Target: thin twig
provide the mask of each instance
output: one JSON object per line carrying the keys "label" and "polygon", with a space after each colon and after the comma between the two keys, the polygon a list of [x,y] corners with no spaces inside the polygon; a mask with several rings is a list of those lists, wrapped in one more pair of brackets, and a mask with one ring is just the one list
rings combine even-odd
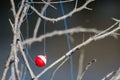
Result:
{"label": "thin twig", "polygon": [[20,7],[16,15],[16,16],[20,16],[20,14],[22,11],[22,10],[24,7],[25,0],[22,0]]}
{"label": "thin twig", "polygon": [[[72,49],[64,55],[58,59],[49,66],[42,71],[41,73],[36,76],[34,80],[38,79],[40,77],[47,71],[60,62],[67,57],[68,57],[76,51],[80,49],[82,49],[80,48],[90,43],[95,40],[103,39],[103,38],[108,36],[113,33],[119,30],[120,28],[120,26],[118,26],[118,27],[104,34],[97,37],[94,36],[89,38],[89,39],[82,43],[78,45]],[[90,65],[91,67],[91,63],[95,62],[95,60],[92,60],[89,64],[85,69],[86,71],[89,67]]]}
{"label": "thin twig", "polygon": [[109,80],[120,80],[120,67],[116,72],[115,75]]}
{"label": "thin twig", "polygon": [[9,79],[10,80],[16,80],[15,73],[14,63],[13,65],[12,63],[11,68],[11,75]]}
{"label": "thin twig", "polygon": [[76,10],[77,8],[78,0],[76,0],[75,7]]}
{"label": "thin twig", "polygon": [[[37,33],[41,23],[41,19],[42,18],[38,17],[35,28],[34,29],[33,37],[35,38],[37,35]],[[48,6],[48,4],[45,4],[41,11],[41,15],[43,15],[45,12]],[[47,3],[50,3],[51,0],[48,0]]]}
{"label": "thin twig", "polygon": [[13,49],[11,49],[11,51],[6,61],[5,66],[2,73],[1,80],[6,80],[5,77],[6,79],[6,75],[10,65],[10,62],[13,57]]}
{"label": "thin twig", "polygon": [[78,80],[81,80],[85,74],[86,72],[93,64],[94,63],[96,62],[96,59],[91,60],[89,63],[88,63],[80,76],[80,79]]}
{"label": "thin twig", "polygon": [[45,38],[47,38],[52,37],[58,35],[56,36],[60,36],[68,33],[71,34],[82,32],[85,32],[90,33],[88,32],[95,33],[96,34],[101,32],[102,31],[92,28],[94,29],[90,28],[91,29],[88,28],[76,27],[74,28],[73,28],[65,30],[58,30],[48,33],[47,33],[44,35],[38,36],[40,37],[25,39],[27,40],[23,41],[23,44],[31,44],[35,42],[40,42]]}
{"label": "thin twig", "polygon": [[63,64],[70,58],[68,57],[56,68],[52,74],[51,78],[49,79],[52,80],[53,80],[54,77],[56,72],[63,66]]}
{"label": "thin twig", "polygon": [[18,68],[19,60],[18,62],[17,52],[13,54],[15,55],[14,58],[15,59],[14,62],[15,60],[14,64],[16,72],[17,78],[17,80],[20,80],[20,72]]}
{"label": "thin twig", "polygon": [[[108,32],[103,35],[101,35],[97,37],[95,36],[96,38],[95,38],[96,41],[97,39],[101,39],[117,31],[120,29],[120,26],[117,27],[118,27],[109,32]],[[117,23],[117,22],[116,22]],[[119,24],[120,24],[120,23]],[[117,25],[117,24],[116,24]]]}
{"label": "thin twig", "polygon": [[58,9],[56,7],[50,4],[50,3],[43,0],[42,0],[44,3],[55,9]]}
{"label": "thin twig", "polygon": [[108,78],[114,74],[116,73],[113,71],[108,74],[103,78],[100,80],[108,80]]}
{"label": "thin twig", "polygon": [[110,30],[116,26],[114,25],[116,25],[120,22],[117,22],[110,27],[100,33],[96,35],[96,37],[101,35],[104,34]]}
{"label": "thin twig", "polygon": [[21,25],[23,22],[23,20],[27,13],[29,9],[30,5],[29,4],[25,4],[24,8],[22,12],[19,20],[18,27],[20,30]]}
{"label": "thin twig", "polygon": [[18,40],[19,49],[20,47],[21,54],[25,63],[28,70],[32,79],[35,77],[35,76],[29,64],[26,56],[21,42],[19,41]]}
{"label": "thin twig", "polygon": [[[98,33],[102,34],[100,32],[104,33],[101,31],[103,30],[99,30],[92,28],[94,29],[90,28],[91,29],[88,28],[76,27],[74,28],[73,28],[65,30],[56,30],[52,32],[48,33],[47,33],[44,35],[38,36],[40,37],[25,39],[27,40],[23,41],[23,44],[29,44],[30,45],[35,42],[41,42],[41,41],[45,39],[43,38],[47,38],[52,37],[58,35],[56,36],[60,36],[68,33],[72,35],[73,34],[82,32],[87,33],[93,33],[98,34]],[[117,33],[112,33],[111,36],[116,36],[120,34]]]}
{"label": "thin twig", "polygon": [[14,25],[11,20],[10,18],[9,20],[10,24],[12,28],[12,31],[14,31]]}
{"label": "thin twig", "polygon": [[[66,3],[74,1],[75,0],[66,0],[64,1],[60,1],[48,2],[51,4],[57,4],[62,3]],[[37,2],[33,1],[35,2],[27,2],[25,3],[36,4],[44,4],[44,2]]]}
{"label": "thin twig", "polygon": [[16,17],[16,12],[14,0],[10,0],[12,6],[12,10],[14,18]]}
{"label": "thin twig", "polygon": [[120,23],[120,20],[116,19],[117,18],[112,18],[113,20]]}
{"label": "thin twig", "polygon": [[[9,70],[9,65],[12,58],[10,57],[13,57],[14,61],[14,66],[17,76],[17,80],[20,80],[20,75],[18,67],[18,59],[17,55],[18,47],[17,48],[18,44],[17,46],[17,41],[20,37],[21,40],[20,35],[20,34],[18,30],[20,30],[21,23],[24,21],[22,21],[24,17],[27,10],[26,5],[24,8],[24,4],[25,0],[22,0],[22,1],[21,5],[16,14],[15,13],[15,9],[14,5],[15,5],[13,0],[11,0],[11,4],[13,8],[12,12],[13,10],[13,15],[15,15],[14,20],[15,18],[14,24],[9,20],[13,30],[13,43],[11,47],[11,52],[6,64],[5,68],[3,72],[1,80],[5,80],[6,75],[8,68]],[[29,70],[30,68],[27,62],[25,62],[28,66],[27,67],[29,71],[32,78],[34,77],[34,76],[33,72]],[[27,57],[23,54],[23,56],[22,54],[23,58]],[[22,12],[23,9],[23,13],[20,17],[20,15]],[[21,47],[20,50],[22,49]]]}
{"label": "thin twig", "polygon": [[67,18],[68,17],[72,16],[73,14],[79,11],[82,11],[84,9],[92,10],[86,6],[88,5],[88,4],[94,1],[95,0],[88,0],[84,3],[86,4],[84,4],[80,7],[76,9],[74,9],[67,14],[63,16],[55,18],[51,18],[44,16],[40,13],[39,12],[39,11],[32,6],[29,7],[38,15],[43,19],[53,22],[56,22]]}
{"label": "thin twig", "polygon": [[[80,28],[80,30],[77,29],[79,28],[75,28],[63,31],[55,31],[51,33],[48,33],[44,35],[40,36],[37,38],[36,38],[39,26],[41,22],[41,18],[46,20],[54,22],[54,21],[58,21],[62,20],[71,16],[75,13],[84,9],[92,10],[86,6],[93,1],[95,0],[87,0],[82,6],[77,8],[77,4],[78,0],[76,0],[75,8],[67,14],[63,16],[55,18],[50,18],[43,15],[45,11],[49,5],[53,7],[55,7],[54,6],[50,4],[55,4],[60,2],[49,2],[52,0],[48,0],[48,2],[43,1],[43,2],[45,5],[40,14],[33,6],[31,6],[27,3],[24,2],[27,0],[22,0],[21,4],[17,12],[16,10],[14,0],[10,0],[11,2],[13,15],[14,17],[14,22],[12,22],[9,18],[9,21],[11,25],[13,32],[13,44],[11,46],[11,51],[9,56],[6,62],[5,67],[3,71],[1,80],[6,80],[5,78],[10,65],[12,64],[12,65],[11,69],[12,77],[9,78],[13,80],[16,80],[14,79],[20,80],[21,77],[20,74],[18,67],[19,62],[18,59],[18,51],[20,51],[26,66],[30,75],[32,79],[33,80],[35,79],[36,80],[40,77],[47,71],[60,62],[63,61],[57,68],[54,72],[53,75],[54,77],[55,72],[66,62],[70,55],[71,55],[76,51],[80,49],[84,46],[88,44],[93,41],[102,39],[110,35],[116,34],[115,32],[119,30],[120,30],[120,20],[118,20],[114,18],[112,19],[116,21],[116,23],[112,25],[112,26],[107,29],[103,31],[102,32],[95,29],[88,29]],[[93,32],[98,34],[94,36],[89,38],[89,39],[73,48],[60,58],[58,59],[49,66],[46,68],[36,76],[35,77],[34,73],[31,68],[29,64],[26,56],[24,50],[23,45],[26,44],[30,44],[34,42],[41,41],[45,38],[51,37],[57,35],[62,35],[68,33],[72,34],[75,33],[82,32],[80,31],[87,32]],[[23,19],[27,13],[29,9],[30,8],[36,12],[40,17],[38,20],[38,24],[37,22],[34,32],[34,34],[33,38],[28,39],[22,43],[20,33],[21,24],[23,23]],[[85,73],[88,69],[96,60],[92,60],[92,61],[87,64],[89,65],[87,65],[82,73],[80,71],[81,79]],[[120,79],[120,68],[116,73],[111,79],[112,80]],[[65,3],[74,0],[70,0],[68,1],[61,1],[61,3]],[[15,61],[12,63],[11,62],[12,59]],[[118,23],[118,27],[116,26]],[[82,64],[82,63],[83,62],[79,63]],[[80,69],[82,69],[81,67]],[[16,75],[17,73],[17,77]]]}
{"label": "thin twig", "polygon": [[83,71],[83,64],[84,56],[84,52],[82,50],[79,58],[79,62],[78,71],[77,80],[81,80],[81,76]]}

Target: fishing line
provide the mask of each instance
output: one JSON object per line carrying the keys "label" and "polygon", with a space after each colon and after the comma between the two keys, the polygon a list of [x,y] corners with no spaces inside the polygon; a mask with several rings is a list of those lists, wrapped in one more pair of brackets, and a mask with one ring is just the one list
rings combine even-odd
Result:
{"label": "fishing line", "polygon": [[[26,15],[27,15],[26,17],[25,15],[25,19],[24,17],[23,22],[28,19],[27,18],[30,14],[31,16],[34,12],[33,9],[32,11],[29,12],[28,10]],[[30,5],[32,5],[34,8],[34,2],[33,4],[29,4],[34,1],[33,0],[29,0],[27,4]],[[21,4],[22,1],[20,1],[17,6],[19,8]]]}
{"label": "fishing line", "polygon": [[[33,9],[32,11],[28,13],[28,15],[32,15],[34,13]],[[30,4],[29,2],[33,2],[33,0],[31,0],[27,3]],[[34,3],[32,4],[33,6],[34,8]]]}
{"label": "fishing line", "polygon": [[[29,24],[27,12],[25,16],[26,18],[26,39],[30,38],[29,37]],[[33,64],[34,62],[29,53],[28,49],[28,45],[24,45],[24,49],[28,59],[30,59],[30,60]],[[25,80],[26,72],[26,68],[25,66],[24,71],[22,76],[22,80]],[[20,30],[21,40],[24,41],[24,38],[21,32]]]}
{"label": "fishing line", "polygon": [[[44,37],[44,55],[46,55],[46,38]],[[46,34],[46,20],[44,20],[44,26],[43,24],[44,30],[44,36]],[[44,16],[46,16],[46,12],[45,10]]]}
{"label": "fishing line", "polygon": [[[30,38],[29,37],[29,24],[28,15],[26,14],[27,17],[26,22],[26,39]],[[27,53],[28,57],[33,64],[34,62],[29,53],[28,49],[28,45],[23,46],[25,47],[26,55]]]}
{"label": "fishing line", "polygon": [[[28,12],[26,13],[25,18],[23,21],[26,21],[26,39],[30,38],[29,37],[29,23],[28,16],[32,14],[33,11],[29,13]],[[24,45],[25,51],[25,52],[32,63],[34,63],[34,62],[29,53],[28,49],[28,45]],[[24,41],[24,38],[20,30],[20,33],[22,41]],[[21,2],[19,2],[18,4],[18,8],[20,6]],[[28,1],[33,2],[33,0],[30,0]],[[34,4],[33,3],[33,5],[34,5]]]}
{"label": "fishing line", "polygon": [[[70,57],[70,70],[71,80],[74,80],[73,73],[73,65],[72,54]],[[68,49],[71,50],[71,46],[69,34],[67,33],[66,32],[66,37],[67,41]],[[63,4],[62,4],[61,0],[60,1],[60,6],[62,13],[63,17],[65,15],[64,10]],[[66,31],[68,28],[67,21],[68,20],[64,19],[64,25]]]}

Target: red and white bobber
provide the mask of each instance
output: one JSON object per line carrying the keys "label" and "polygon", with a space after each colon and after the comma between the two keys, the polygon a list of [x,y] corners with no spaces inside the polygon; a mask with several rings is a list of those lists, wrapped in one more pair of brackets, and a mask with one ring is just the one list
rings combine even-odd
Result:
{"label": "red and white bobber", "polygon": [[36,65],[39,67],[44,67],[46,65],[47,61],[47,56],[45,55],[38,55],[34,58],[36,59],[34,60]]}

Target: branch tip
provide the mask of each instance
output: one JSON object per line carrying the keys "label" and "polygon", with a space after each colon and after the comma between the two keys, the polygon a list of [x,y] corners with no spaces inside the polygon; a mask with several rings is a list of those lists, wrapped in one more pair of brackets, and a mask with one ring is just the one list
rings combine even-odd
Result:
{"label": "branch tip", "polygon": [[112,18],[113,20],[120,23],[120,20],[116,19],[117,18]]}
{"label": "branch tip", "polygon": [[94,10],[91,8],[85,7],[85,9],[90,10]]}
{"label": "branch tip", "polygon": [[88,65],[90,65],[96,62],[96,59],[91,60],[89,63],[88,61]]}

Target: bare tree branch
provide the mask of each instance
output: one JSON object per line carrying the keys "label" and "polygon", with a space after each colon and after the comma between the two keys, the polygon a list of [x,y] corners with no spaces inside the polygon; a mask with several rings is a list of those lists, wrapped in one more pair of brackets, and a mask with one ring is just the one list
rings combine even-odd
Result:
{"label": "bare tree branch", "polygon": [[111,76],[116,73],[113,71],[108,74],[103,78],[100,80],[106,80]]}
{"label": "bare tree branch", "polygon": [[5,80],[8,69],[9,69],[10,63],[13,57],[13,49],[11,49],[11,51],[9,55],[7,60],[6,61],[5,66],[2,73],[1,80]]}
{"label": "bare tree branch", "polygon": [[[11,44],[11,48],[9,56],[7,60],[6,61],[5,66],[3,70],[1,80],[6,80],[7,73],[10,67],[11,69],[11,74],[9,78],[9,80],[21,80],[22,78],[23,68],[20,70],[18,66],[19,66],[20,62],[19,64],[18,50],[19,51],[23,58],[23,60],[27,69],[28,73],[30,74],[30,78],[33,80],[37,80],[45,73],[54,66],[59,63],[60,63],[53,73],[51,77],[52,80],[55,75],[55,74],[62,65],[68,60],[70,56],[76,52],[76,51],[81,49],[83,47],[94,41],[96,41],[102,39],[103,39],[108,36],[115,36],[120,35],[117,31],[120,30],[120,20],[113,18],[116,22],[111,26],[103,31],[92,28],[89,29],[80,27],[75,27],[70,29],[64,30],[60,30],[47,33],[38,37],[37,36],[38,30],[41,23],[42,19],[47,20],[51,22],[56,22],[67,18],[71,16],[77,12],[81,11],[85,9],[92,10],[92,9],[86,6],[95,0],[86,0],[86,1],[82,6],[78,7],[78,0],[76,0],[75,5],[73,10],[66,14],[66,15],[55,18],[46,17],[44,14],[49,5],[50,6],[56,9],[52,4],[65,3],[73,1],[73,0],[60,1],[52,2],[50,1],[52,0],[47,0],[47,2],[43,0],[41,1],[43,2],[28,2],[28,0],[22,0],[19,8],[18,9],[17,11],[14,0],[10,0],[10,4],[11,2],[13,16],[14,16],[13,20],[12,22],[10,18],[9,21],[12,28],[13,36],[13,43]],[[28,61],[28,59],[26,56],[24,46],[26,44],[30,44],[30,45],[35,42],[41,42],[43,39],[55,36],[58,35],[56,36],[64,35],[68,33],[72,35],[72,34],[76,33],[80,33],[78,32],[86,32],[95,33],[95,35],[89,38],[85,41],[80,44],[79,44],[70,50],[61,57],[55,61],[36,76],[35,75]],[[27,39],[24,41],[22,41],[21,30],[21,26],[24,21],[25,16],[28,12],[29,8],[31,8],[39,17],[36,23],[36,25],[34,29],[33,36],[32,38]],[[83,69],[83,58],[84,58],[83,54],[81,54],[79,64],[79,69],[78,73],[77,80],[81,80],[86,72],[93,63],[96,62],[96,59],[94,59],[88,63],[84,70]],[[34,8],[36,7],[29,5],[32,4],[44,4],[44,6],[41,11],[41,13],[36,9]],[[115,74],[110,80],[120,80],[120,69],[118,69]],[[112,75],[113,75],[113,72],[109,74],[104,78],[101,80],[104,80],[108,78]]]}
{"label": "bare tree branch", "polygon": [[21,54],[25,63],[28,70],[32,79],[35,77],[35,76],[29,64],[26,56],[22,45],[21,41],[18,41],[19,49],[20,47]]}
{"label": "bare tree branch", "polygon": [[[93,28],[93,29],[91,28],[89,29],[89,28],[75,27],[75,28],[67,29],[67,30],[55,30],[55,31],[49,33],[46,33],[46,34],[40,36],[35,38],[30,38],[25,40],[25,41],[23,41],[23,44],[28,44],[31,45],[32,43],[34,43],[34,42],[40,42],[45,39],[44,38],[49,38],[49,37],[52,37],[57,35],[58,36],[64,35],[68,33],[71,34],[71,35],[75,33],[85,32],[85,33],[94,33],[97,34],[96,36],[100,35],[100,34],[104,33],[102,32],[102,30],[98,30]],[[116,36],[119,35],[118,33],[112,33],[111,36]],[[116,23],[114,25],[116,25]],[[102,33],[100,33],[101,31]],[[97,33],[100,33],[100,34]],[[117,23],[117,24],[119,24]],[[107,30],[106,30],[107,31]]]}
{"label": "bare tree branch", "polygon": [[109,80],[120,80],[120,67],[116,72],[115,75]]}
{"label": "bare tree branch", "polygon": [[77,80],[81,80],[82,77],[83,67],[84,55],[83,51],[82,50],[79,58],[79,62],[78,71]]}
{"label": "bare tree branch", "polygon": [[11,75],[9,79],[10,80],[16,80],[15,73],[14,63],[13,65],[12,63],[11,68]]}
{"label": "bare tree branch", "polygon": [[10,0],[12,7],[13,15],[15,19],[16,13],[16,12],[14,0]]}
{"label": "bare tree branch", "polygon": [[47,2],[43,0],[41,0],[45,3],[43,4],[46,4],[55,9],[57,9],[57,8],[49,3],[49,1]]}
{"label": "bare tree branch", "polygon": [[95,33],[96,34],[101,32],[102,31],[92,28],[94,29],[90,28],[91,29],[88,28],[77,27],[73,28],[65,30],[58,30],[48,33],[47,33],[44,35],[42,35],[36,38],[32,38],[26,39],[27,40],[23,41],[23,44],[31,44],[35,42],[40,42],[45,38],[47,38],[52,37],[57,35],[58,36],[64,35],[68,33],[71,34],[82,32],[86,32],[90,33],[88,32]]}
{"label": "bare tree branch", "polygon": [[[18,50],[17,43],[17,39],[21,38],[20,37],[20,34],[18,30],[19,30],[19,26],[21,26],[22,20],[23,18],[24,17],[22,14],[23,17],[21,17],[20,16],[21,13],[23,8],[24,8],[24,4],[25,0],[22,0],[21,6],[20,7],[17,12],[18,13],[16,13],[14,0],[11,0],[12,9],[14,17],[14,21],[15,19],[14,24],[9,20],[13,30],[13,42],[11,46],[11,51],[7,61],[6,60],[5,68],[4,68],[1,80],[5,80],[6,74],[9,68],[9,65],[14,63],[14,67],[17,75],[17,79],[20,80],[20,75],[19,77],[20,73],[19,75],[18,62],[17,52]],[[11,63],[10,63],[13,58],[13,61],[15,62]],[[20,18],[20,22],[19,20],[19,16]],[[14,77],[16,77],[15,75]]]}
{"label": "bare tree branch", "polygon": [[73,14],[79,11],[82,11],[84,9],[92,10],[89,8],[87,8],[87,5],[95,0],[87,0],[85,4],[80,7],[76,9],[75,7],[72,11],[65,15],[57,18],[51,18],[44,16],[40,13],[36,10],[38,9],[36,9],[32,6],[29,7],[38,15],[43,19],[53,22],[56,22],[67,18],[68,17],[72,16]]}
{"label": "bare tree branch", "polygon": [[[37,20],[36,25],[34,30],[33,37],[35,38],[37,35],[38,30],[41,23],[41,19],[40,16]],[[48,6],[48,4],[45,4],[41,11],[41,15],[43,15],[46,10]],[[49,1],[46,3],[50,3],[51,0],[47,0]]]}
{"label": "bare tree branch", "polygon": [[64,61],[63,59],[63,62],[56,68],[52,74],[51,78],[49,79],[52,80],[53,80],[54,77],[56,72],[60,69],[69,58],[68,56]]}
{"label": "bare tree branch", "polygon": [[79,80],[83,80],[82,79],[86,72],[93,64],[94,63],[96,62],[96,59],[94,59],[92,60],[88,63],[80,76]]}
{"label": "bare tree branch", "polygon": [[[49,4],[57,4],[62,3],[66,3],[74,1],[75,0],[66,0],[64,1],[59,1],[49,2]],[[35,2],[28,2],[26,3],[35,4],[46,4],[43,2],[37,2],[33,1]]]}
{"label": "bare tree branch", "polygon": [[[62,60],[65,59],[66,57],[68,57],[71,55],[76,51],[82,48],[80,48],[92,42],[93,41],[99,40],[102,39],[112,34],[113,33],[117,31],[120,29],[120,26],[117,27],[118,27],[110,31],[105,33],[106,33],[96,37],[96,36],[91,37],[89,39],[84,42],[76,46],[77,46],[70,50],[69,52],[67,52],[66,54],[61,57],[54,62],[49,66],[45,69],[40,74],[37,75],[34,80],[38,79],[39,77],[41,77],[44,73],[63,60]],[[87,70],[91,64],[84,69]],[[116,22],[117,23],[117,22]],[[117,24],[116,25],[117,25]],[[113,26],[113,25],[112,25]],[[102,32],[101,32],[102,33]]]}

